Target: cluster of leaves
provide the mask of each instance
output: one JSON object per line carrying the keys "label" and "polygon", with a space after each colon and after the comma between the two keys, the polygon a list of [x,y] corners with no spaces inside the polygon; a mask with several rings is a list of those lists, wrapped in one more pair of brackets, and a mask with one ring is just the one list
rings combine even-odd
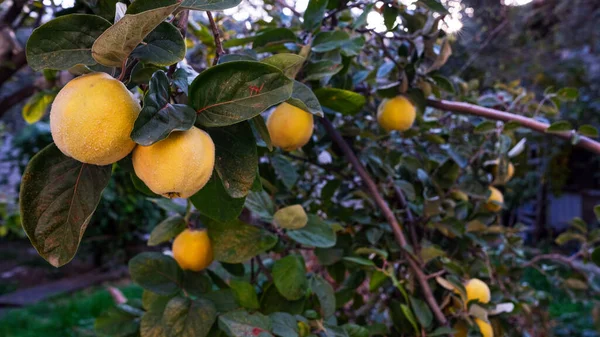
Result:
{"label": "cluster of leaves", "polygon": [[[156,196],[131,172],[131,179],[138,190],[170,211],[170,216],[151,231],[148,246],[164,245],[185,228],[188,221],[207,228],[218,264],[203,272],[183,271],[170,256],[155,252],[142,253],[129,262],[131,278],[145,290],[142,303],[124,303],[99,318],[95,326],[101,335],[120,336],[310,336],[451,335],[447,321],[491,320],[498,336],[526,329],[537,300],[533,289],[519,283],[523,270],[538,264],[524,247],[520,235],[524,228],[504,226],[500,216],[483,208],[494,180],[490,172],[491,164],[499,164],[499,176],[507,175],[509,161],[524,152],[523,130],[516,123],[497,123],[427,108],[427,97],[468,97],[462,82],[445,77],[440,70],[452,53],[449,39],[438,25],[446,10],[436,0],[419,1],[414,11],[391,1],[376,5],[360,2],[311,0],[302,18],[292,17],[289,29],[264,22],[255,23],[250,34],[225,41],[230,53],[222,55],[215,44],[217,64],[198,73],[188,67],[175,65],[185,57],[186,10],[220,10],[238,5],[237,1],[167,0],[137,0],[125,9],[118,4],[116,14],[69,14],[50,21],[33,32],[27,44],[28,61],[34,69],[68,70],[78,73],[120,70],[119,79],[144,92],[143,108],[130,137],[144,147],[166,138],[172,132],[196,126],[209,132],[216,146],[215,172],[206,186],[189,199],[188,209]],[[57,267],[71,259],[111,177],[111,167],[88,166],[65,156],[52,144],[33,157],[22,179],[21,201],[24,228],[41,256]],[[273,149],[261,112],[283,101],[333,122],[335,131],[317,127],[313,139],[302,150],[291,154]],[[384,134],[372,119],[381,99],[406,93],[419,110],[417,125],[403,134]],[[478,95],[479,105],[503,105],[501,90],[508,92],[514,105],[542,110],[577,96],[570,88],[548,93],[541,103],[511,85],[490,94]],[[492,302],[486,305],[473,301],[466,303],[463,281],[476,277],[486,280],[492,288]],[[381,197],[394,202],[394,216],[402,220],[402,231],[409,239],[407,245],[397,242],[380,206],[372,201]],[[355,154],[382,195],[373,196],[360,189],[370,182],[344,159]],[[386,33],[365,28],[366,18],[373,10],[383,15]],[[596,242],[590,231],[580,255],[586,256]],[[597,294],[596,287],[577,287],[577,295]],[[547,132],[565,132],[564,122],[556,122]],[[590,283],[579,275],[565,285]],[[192,32],[203,42],[207,28]],[[331,132],[339,132],[347,142],[341,144]],[[589,126],[581,127],[580,134],[593,135]],[[351,16],[354,6],[363,10],[359,17]],[[128,157],[116,165],[129,168]],[[472,335],[479,335],[478,327],[471,327]],[[164,20],[171,16],[178,27]]]}

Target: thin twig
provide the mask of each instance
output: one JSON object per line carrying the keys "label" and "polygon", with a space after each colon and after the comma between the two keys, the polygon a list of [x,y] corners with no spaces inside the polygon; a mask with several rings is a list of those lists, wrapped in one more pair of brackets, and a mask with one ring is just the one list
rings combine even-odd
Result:
{"label": "thin twig", "polygon": [[[187,34],[187,30],[189,17],[189,10],[183,10],[179,13],[179,17],[176,25],[184,40],[185,40]],[[169,68],[167,75],[170,79],[174,73],[175,72],[177,67],[177,63],[173,64]]]}
{"label": "thin twig", "polygon": [[485,41],[479,45],[478,50],[473,54],[471,56],[459,71],[458,75],[462,74],[472,63],[476,60],[479,55],[487,46],[500,32],[508,23],[508,19],[504,19],[504,21],[492,30]]}
{"label": "thin twig", "polygon": [[[471,104],[467,103],[442,100],[427,99],[428,106],[443,110],[452,111],[458,113],[473,115],[506,122],[514,121],[522,126],[544,134],[550,125],[524,116]],[[576,145],[600,155],[600,143],[593,140],[585,136],[580,136]],[[570,141],[575,133],[575,129],[567,132],[551,133],[551,135]]]}
{"label": "thin twig", "polygon": [[[396,240],[403,249],[409,245],[393,212],[380,193],[376,184],[357,157],[355,153],[327,118],[319,118],[320,121],[333,141],[337,144],[360,176],[371,196],[380,209],[392,228]],[[439,323],[443,325],[447,325],[447,320],[439,305],[436,300],[430,287],[426,276],[419,266],[418,262],[414,260],[410,254],[405,254],[409,265],[421,287],[425,299]]]}
{"label": "thin twig", "polygon": [[273,278],[270,272],[266,267],[263,262],[259,255],[255,257],[255,258],[260,270],[262,271],[270,282],[274,281],[273,280]]}
{"label": "thin twig", "polygon": [[304,16],[299,12],[292,6],[288,4],[287,4],[285,0],[277,0],[275,1],[283,7],[288,9],[293,12],[295,16],[300,17]]}
{"label": "thin twig", "polygon": [[529,267],[534,265],[542,260],[548,260],[561,263],[568,266],[573,269],[578,269],[574,262],[581,255],[581,251],[569,257],[558,254],[544,254],[538,255],[533,258],[529,261],[521,265],[524,267]]}
{"label": "thin twig", "polygon": [[220,57],[225,53],[221,42],[220,33],[211,12],[207,11],[207,15],[209,20],[215,43],[216,53],[215,57],[213,61],[213,65],[217,65]]}

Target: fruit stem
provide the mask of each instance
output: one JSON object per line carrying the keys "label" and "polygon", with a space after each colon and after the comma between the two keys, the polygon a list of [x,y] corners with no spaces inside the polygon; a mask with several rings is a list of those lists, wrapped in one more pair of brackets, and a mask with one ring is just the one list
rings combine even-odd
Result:
{"label": "fruit stem", "polygon": [[194,226],[192,224],[190,220],[190,219],[192,212],[192,204],[190,200],[188,199],[186,199],[187,203],[186,208],[186,212],[184,216],[184,220],[186,224],[189,229],[193,229]]}

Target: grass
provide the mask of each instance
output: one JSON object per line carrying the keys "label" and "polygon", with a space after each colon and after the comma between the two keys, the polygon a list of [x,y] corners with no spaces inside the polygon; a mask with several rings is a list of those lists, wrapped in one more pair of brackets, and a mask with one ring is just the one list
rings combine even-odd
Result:
{"label": "grass", "polygon": [[[12,309],[0,315],[0,336],[7,337],[73,337],[96,336],[93,330],[94,320],[100,313],[113,305],[112,296],[103,288],[96,287],[72,294],[57,297],[45,302],[18,309]],[[141,298],[142,289],[134,285],[130,285],[120,288],[123,293],[128,299]]]}

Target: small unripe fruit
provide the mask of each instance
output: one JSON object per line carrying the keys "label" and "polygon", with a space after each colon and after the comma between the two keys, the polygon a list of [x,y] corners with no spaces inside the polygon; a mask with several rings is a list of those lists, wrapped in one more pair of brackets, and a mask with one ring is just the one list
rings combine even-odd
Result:
{"label": "small unripe fruit", "polygon": [[212,174],[215,160],[215,147],[211,138],[205,131],[193,127],[187,131],[171,133],[167,138],[149,146],[138,146],[134,149],[132,159],[136,175],[155,193],[170,198],[187,198],[193,195],[206,185]]}
{"label": "small unripe fruit", "polygon": [[477,318],[473,319],[477,325],[478,326],[482,336],[485,337],[492,337],[494,336],[493,329],[490,323],[487,322]]}
{"label": "small unripe fruit", "polygon": [[469,280],[465,285],[466,292],[467,296],[467,302],[473,300],[477,300],[482,303],[489,303],[491,296],[490,290],[486,283],[478,279],[474,278]]}
{"label": "small unripe fruit", "polygon": [[398,96],[391,99],[386,99],[378,106],[377,118],[379,125],[387,131],[391,131],[395,130],[400,131],[405,131],[411,128],[416,117],[416,110],[413,104],[408,99],[403,96]]}
{"label": "small unripe fruit", "polygon": [[279,147],[286,151],[293,151],[307,144],[313,133],[314,124],[313,115],[305,111],[285,102],[281,104],[272,112],[267,121],[267,126],[273,146]]}
{"label": "small unripe fruit", "polygon": [[139,103],[128,89],[119,81],[104,73],[91,73],[74,79],[67,83],[60,91],[53,102],[50,114],[50,124],[53,140],[62,153],[81,162],[96,165],[106,165],[111,164],[127,156],[136,145],[130,137],[135,121],[141,109]]}
{"label": "small unripe fruit", "polygon": [[183,270],[200,271],[208,267],[213,262],[213,252],[211,243],[208,234],[206,230],[198,230],[186,229],[177,236],[173,242],[172,248],[173,256],[179,265]]}
{"label": "small unripe fruit", "polygon": [[513,177],[515,169],[513,164],[512,163],[508,163],[508,164],[507,168],[506,168],[503,176],[500,176],[500,172],[499,161],[497,161],[497,162],[492,168],[492,173],[494,177],[494,183],[497,184],[502,185],[507,183]]}
{"label": "small unripe fruit", "polygon": [[491,186],[490,185],[489,189],[491,193],[486,203],[485,204],[485,208],[489,211],[494,212],[498,212],[502,209],[502,205],[504,202],[503,194],[496,188]]}
{"label": "small unripe fruit", "polygon": [[426,98],[430,96],[432,92],[432,85],[428,82],[424,80],[420,80],[417,86],[423,93]]}
{"label": "small unripe fruit", "polygon": [[468,196],[465,192],[458,190],[452,190],[450,193],[451,198],[458,201],[468,201],[469,197]]}

